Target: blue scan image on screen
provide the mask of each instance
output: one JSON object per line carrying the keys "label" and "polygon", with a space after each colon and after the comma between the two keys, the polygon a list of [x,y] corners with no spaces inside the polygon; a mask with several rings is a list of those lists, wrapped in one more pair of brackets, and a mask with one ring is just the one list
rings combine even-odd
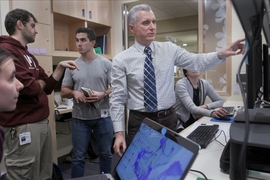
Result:
{"label": "blue scan image on screen", "polygon": [[173,180],[176,179],[180,179],[188,165],[191,160],[193,153],[157,131],[151,128],[147,124],[142,124],[139,130],[135,136],[129,147],[126,151],[121,160],[116,168],[116,170],[121,180],[145,180],[143,179],[152,180],[169,179]]}

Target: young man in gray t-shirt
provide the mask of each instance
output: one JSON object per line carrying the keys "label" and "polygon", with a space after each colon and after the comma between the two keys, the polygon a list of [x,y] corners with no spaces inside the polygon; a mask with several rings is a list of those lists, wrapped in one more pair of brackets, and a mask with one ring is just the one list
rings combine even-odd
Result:
{"label": "young man in gray t-shirt", "polygon": [[[98,55],[94,52],[94,48],[96,41],[96,36],[94,31],[89,28],[79,28],[76,33],[76,44],[81,57],[75,60],[76,63],[79,68],[79,71],[71,71],[67,69],[62,83],[61,94],[63,98],[74,98],[74,104],[72,114],[72,140],[74,156],[73,155],[71,178],[82,177],[84,176],[84,161],[88,146],[91,134],[93,132],[98,144],[100,167],[100,173],[111,173],[112,156],[111,149],[113,137],[113,127],[109,112],[109,95],[111,92],[110,84],[111,80],[110,73],[111,75],[111,61],[103,57]],[[92,93],[89,97],[85,96],[81,88],[83,87],[91,89]],[[97,104],[97,106],[93,106],[93,102]]]}

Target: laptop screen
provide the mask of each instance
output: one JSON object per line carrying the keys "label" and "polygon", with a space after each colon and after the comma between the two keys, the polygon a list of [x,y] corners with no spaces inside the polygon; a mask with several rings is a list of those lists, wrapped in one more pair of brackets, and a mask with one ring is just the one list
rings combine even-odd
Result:
{"label": "laptop screen", "polygon": [[119,177],[118,178],[122,180],[141,179],[155,180],[160,179],[183,179],[188,171],[198,153],[199,147],[192,142],[180,136],[172,131],[157,123],[146,118],[141,125],[140,129],[139,129],[131,143],[120,160],[116,168],[116,172]]}

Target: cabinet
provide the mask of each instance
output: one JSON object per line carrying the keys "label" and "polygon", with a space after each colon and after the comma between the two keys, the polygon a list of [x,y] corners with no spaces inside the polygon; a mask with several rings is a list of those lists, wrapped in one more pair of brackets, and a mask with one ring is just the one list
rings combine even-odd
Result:
{"label": "cabinet", "polygon": [[105,25],[110,25],[111,19],[111,0],[104,1],[104,0],[100,1],[86,0],[82,0],[78,1],[74,0],[54,0],[52,1],[53,5],[53,12],[54,12],[74,17],[76,18],[94,22]]}
{"label": "cabinet", "polygon": [[[78,19],[70,16],[66,16],[61,14],[55,13],[53,13],[53,21],[54,29],[53,27],[54,34],[53,32],[54,38],[54,51],[66,51],[66,53],[71,52],[75,52],[77,48],[76,49],[75,37],[77,28],[81,27],[85,27],[85,23],[84,20]],[[75,54],[77,58],[79,55],[80,54],[76,53],[71,55],[67,54],[65,55],[70,56],[72,56],[72,58]]]}
{"label": "cabinet", "polygon": [[[36,1],[28,0],[24,1],[16,0],[15,1],[11,1],[10,5],[10,9],[14,9],[19,8],[24,9],[30,12],[34,15],[38,22],[36,25],[36,30],[37,28],[38,33],[36,36],[35,42],[33,43],[28,44],[29,51],[33,54],[38,55],[52,55],[52,48],[51,48],[53,44],[51,34],[51,7],[50,0],[34,0]],[[36,8],[36,7],[40,7],[41,8]]]}
{"label": "cabinet", "polygon": [[81,19],[85,19],[85,10],[86,1],[84,0],[78,0],[80,1],[74,0],[52,0],[53,13],[54,12],[55,12],[66,15],[77,18]]}
{"label": "cabinet", "polygon": [[97,36],[106,35],[107,37],[107,43],[106,47],[108,52],[102,56],[104,56],[109,59],[112,59],[111,50],[111,28],[110,24],[111,10],[111,1],[86,1],[82,0],[77,3],[74,1],[68,1],[52,0],[53,9],[53,32],[54,45],[53,54],[54,60],[57,60],[65,58],[71,58],[75,59],[80,56],[77,50],[75,39],[76,34],[76,30],[81,27],[87,27],[91,28],[95,31]]}
{"label": "cabinet", "polygon": [[106,1],[86,1],[87,10],[88,16],[86,16],[86,20],[90,20],[97,23],[110,26],[111,24],[111,11],[112,1],[110,0]]}
{"label": "cabinet", "polygon": [[10,4],[10,9],[14,9],[18,8],[25,9],[32,13],[35,16],[39,23],[50,25],[51,23],[51,5],[50,0],[22,0],[24,1],[18,0],[12,0]]}
{"label": "cabinet", "polygon": [[36,27],[38,34],[36,35],[35,42],[33,43],[28,44],[28,48],[29,52],[35,55],[47,55],[52,56],[52,48],[51,48],[53,44],[51,36],[51,35],[52,34],[47,32],[51,32],[51,26],[46,24],[37,24]]}

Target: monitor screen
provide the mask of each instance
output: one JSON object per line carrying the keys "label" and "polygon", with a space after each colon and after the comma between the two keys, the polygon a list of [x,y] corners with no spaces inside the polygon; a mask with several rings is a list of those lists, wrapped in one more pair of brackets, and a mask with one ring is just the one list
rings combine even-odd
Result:
{"label": "monitor screen", "polygon": [[246,86],[246,90],[245,95],[247,103],[247,109],[253,109],[255,105],[258,95],[262,86],[263,77],[262,76],[263,71],[262,70],[263,66],[262,65],[262,39],[261,34],[263,21],[264,11],[264,4],[263,0],[232,0],[232,3],[245,33],[246,39],[246,45],[248,46],[247,50],[246,69],[246,80],[247,78]]}
{"label": "monitor screen", "polygon": [[263,67],[262,62],[263,64],[262,57],[262,40],[261,36],[254,38],[254,42],[251,48],[248,53],[248,59],[246,65],[247,86],[246,91],[247,105],[248,109],[252,109],[255,108],[256,102],[256,101],[260,99],[260,94],[262,85],[263,77],[263,73],[262,69]]}
{"label": "monitor screen", "polygon": [[116,170],[117,179],[126,180],[141,179],[154,180],[161,179],[180,180],[184,179],[186,175],[194,161],[197,155],[199,150],[199,146],[193,142],[183,137],[158,123],[151,120],[152,119],[145,118],[141,124],[138,130],[131,143],[126,150],[116,166],[115,170]]}
{"label": "monitor screen", "polygon": [[269,45],[267,44],[263,44],[263,75],[264,73],[263,78],[263,99],[266,101],[270,102],[270,60],[269,49]]}
{"label": "monitor screen", "polygon": [[263,29],[265,38],[268,45],[270,44],[270,0],[264,0],[265,12],[265,13],[263,21]]}
{"label": "monitor screen", "polygon": [[262,18],[264,13],[263,8],[263,0],[232,0],[232,3],[237,14],[244,31],[249,44],[253,43],[252,42],[255,37],[256,33],[261,32],[261,26]]}
{"label": "monitor screen", "polygon": [[264,73],[263,80],[263,99],[268,102],[270,102],[270,58],[269,54],[270,40],[270,24],[269,26],[270,20],[270,5],[269,0],[264,0],[265,5],[265,9],[266,11],[263,20],[263,31],[266,42],[266,44],[263,44],[263,75]]}

